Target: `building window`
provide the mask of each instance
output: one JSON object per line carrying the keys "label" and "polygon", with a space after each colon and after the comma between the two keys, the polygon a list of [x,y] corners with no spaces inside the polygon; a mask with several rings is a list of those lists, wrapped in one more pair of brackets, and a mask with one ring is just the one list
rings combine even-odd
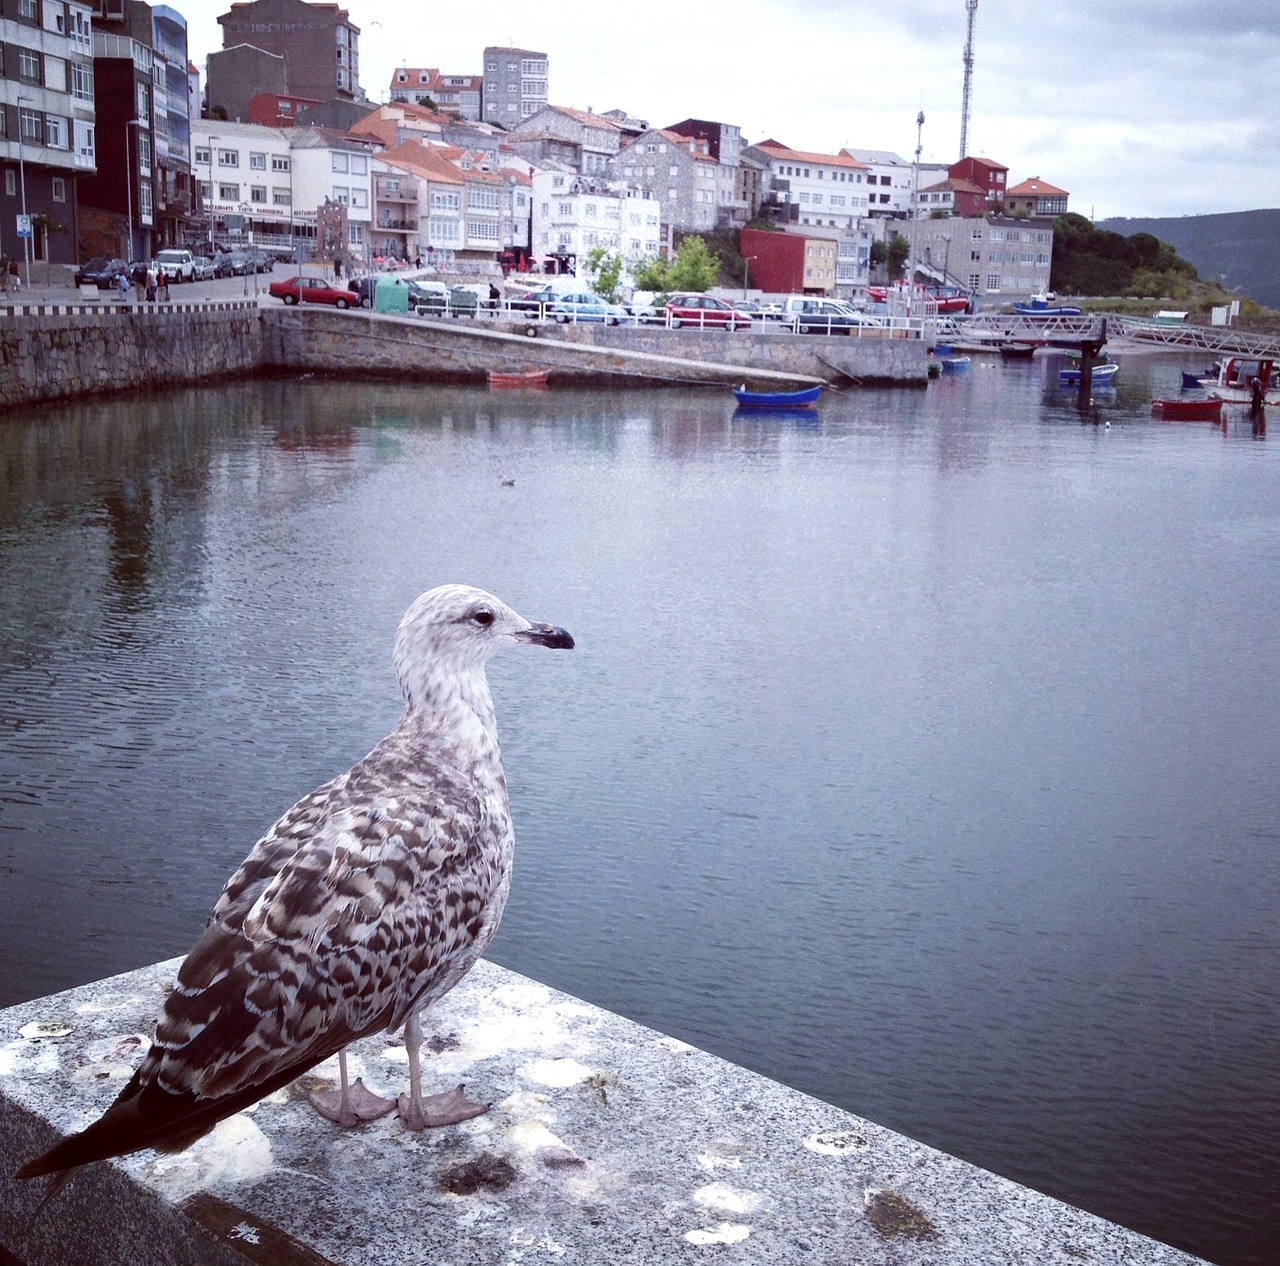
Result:
{"label": "building window", "polygon": [[25,49],[19,49],[19,78],[26,83],[35,84],[40,84],[40,60],[38,54]]}
{"label": "building window", "polygon": [[250,190],[250,201],[254,203],[266,204],[267,199],[267,192],[265,186],[259,186],[253,185]]}
{"label": "building window", "polygon": [[24,108],[19,110],[20,133],[23,144],[39,145],[43,143],[42,117],[38,112]]}
{"label": "building window", "polygon": [[291,206],[291,191],[287,189],[283,189],[276,187],[272,187],[272,203],[276,206]]}
{"label": "building window", "polygon": [[66,203],[66,183],[64,178],[58,177],[53,177],[51,181],[51,196],[53,201],[62,203]]}
{"label": "building window", "polygon": [[32,21],[36,21],[38,16],[37,9],[37,0],[19,0],[18,7],[18,15],[20,18]]}
{"label": "building window", "polygon": [[46,143],[50,148],[65,149],[69,147],[69,137],[66,120],[57,116],[46,116]]}
{"label": "building window", "polygon": [[93,83],[93,73],[91,67],[77,63],[71,63],[71,90],[73,98],[83,101],[92,101],[94,96]]}
{"label": "building window", "polygon": [[239,152],[236,150],[220,149],[218,153],[218,165],[221,167],[238,168],[239,164]]}
{"label": "building window", "polygon": [[986,290],[991,291],[998,291],[1000,288],[1000,278],[999,274],[988,274],[986,280]]}
{"label": "building window", "polygon": [[349,172],[349,156],[344,153],[333,153],[332,160],[331,170],[335,172]]}
{"label": "building window", "polygon": [[218,194],[219,200],[226,202],[240,202],[240,185],[237,183],[220,183],[218,187]]}
{"label": "building window", "polygon": [[272,171],[277,172],[286,172],[290,170],[290,158],[286,155],[272,155],[271,164]]}
{"label": "building window", "polygon": [[266,157],[265,153],[258,153],[250,152],[250,170],[266,170]]}

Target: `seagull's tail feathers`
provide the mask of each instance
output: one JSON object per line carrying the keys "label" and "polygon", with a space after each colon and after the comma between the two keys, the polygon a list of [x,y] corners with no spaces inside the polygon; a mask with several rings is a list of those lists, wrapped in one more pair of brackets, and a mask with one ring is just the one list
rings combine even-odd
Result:
{"label": "seagull's tail feathers", "polygon": [[138,1072],[103,1116],[84,1130],[64,1139],[17,1170],[12,1177],[22,1179],[55,1173],[59,1175],[41,1203],[46,1203],[67,1180],[73,1170],[87,1164],[147,1148],[167,1153],[180,1152],[209,1132],[219,1122],[294,1080],[331,1051],[309,1051],[306,1058],[274,1070],[266,1079],[216,1098],[199,1098],[190,1092],[170,1093],[153,1082],[144,1086]]}

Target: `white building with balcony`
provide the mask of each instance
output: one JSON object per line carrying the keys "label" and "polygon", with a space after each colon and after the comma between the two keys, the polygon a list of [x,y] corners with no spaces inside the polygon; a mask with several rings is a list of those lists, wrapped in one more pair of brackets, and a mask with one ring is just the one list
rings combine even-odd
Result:
{"label": "white building with balcony", "polygon": [[662,237],[661,204],[650,189],[629,183],[592,180],[567,171],[535,170],[532,177],[533,202],[531,227],[533,252],[536,263],[557,260],[584,261],[595,248],[620,255],[627,268],[659,255]]}
{"label": "white building with balcony", "polygon": [[[11,258],[61,264],[77,263],[77,180],[96,170],[96,145],[91,7],[61,0],[14,0],[12,19],[7,11],[1,23],[6,75],[0,79],[0,249]],[[30,237],[18,238],[19,215],[35,216]]]}

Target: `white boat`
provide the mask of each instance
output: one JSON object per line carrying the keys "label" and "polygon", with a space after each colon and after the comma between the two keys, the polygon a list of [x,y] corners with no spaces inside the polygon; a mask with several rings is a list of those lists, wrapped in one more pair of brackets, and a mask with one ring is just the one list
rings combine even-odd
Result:
{"label": "white boat", "polygon": [[1280,382],[1277,377],[1274,361],[1269,358],[1228,357],[1220,364],[1217,380],[1206,384],[1209,396],[1231,403],[1259,407],[1266,405],[1280,405]]}

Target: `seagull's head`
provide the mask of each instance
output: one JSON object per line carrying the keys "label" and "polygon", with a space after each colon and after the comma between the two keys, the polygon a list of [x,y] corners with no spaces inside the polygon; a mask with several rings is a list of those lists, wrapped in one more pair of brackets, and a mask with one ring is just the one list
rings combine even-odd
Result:
{"label": "seagull's head", "polygon": [[410,703],[420,702],[453,679],[479,671],[493,654],[507,646],[536,645],[565,650],[574,647],[573,637],[562,628],[544,623],[531,623],[493,595],[474,587],[454,584],[436,587],[420,595],[410,606],[397,628],[394,657],[402,688]]}

